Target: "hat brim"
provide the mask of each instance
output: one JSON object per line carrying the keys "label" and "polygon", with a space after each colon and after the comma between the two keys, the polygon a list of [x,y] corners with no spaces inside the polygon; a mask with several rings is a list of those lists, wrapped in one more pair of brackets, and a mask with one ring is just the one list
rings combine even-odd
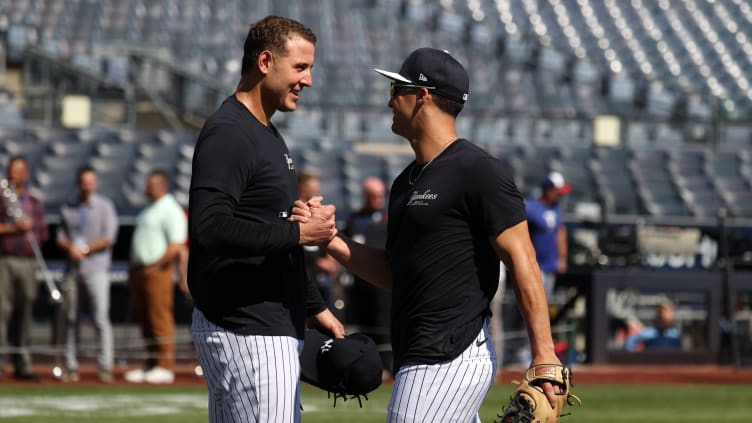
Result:
{"label": "hat brim", "polygon": [[568,194],[571,192],[572,188],[570,184],[565,184],[558,189],[561,194]]}
{"label": "hat brim", "polygon": [[318,381],[320,380],[318,370],[317,359],[320,347],[327,340],[333,337],[323,333],[316,329],[311,329],[306,331],[304,342],[303,350],[300,356],[301,366],[301,379],[316,386],[320,386]]}
{"label": "hat brim", "polygon": [[379,69],[373,69],[373,70],[381,75],[390,79],[394,81],[396,81],[409,84],[413,84],[413,82],[398,73]]}

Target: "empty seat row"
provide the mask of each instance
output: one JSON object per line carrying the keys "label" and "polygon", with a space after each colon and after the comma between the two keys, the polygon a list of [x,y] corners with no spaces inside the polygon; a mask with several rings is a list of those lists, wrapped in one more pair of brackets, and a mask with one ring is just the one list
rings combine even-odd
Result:
{"label": "empty seat row", "polygon": [[[714,217],[720,207],[726,208],[733,217],[750,217],[749,199],[752,195],[752,156],[749,148],[661,147],[594,147],[571,144],[492,143],[483,146],[509,169],[521,191],[527,196],[535,195],[545,174],[552,170],[561,171],[574,187],[565,204],[565,211],[572,212],[580,202],[600,202],[607,213],[622,215],[671,215],[702,218]],[[48,128],[1,128],[0,133],[0,159],[5,163],[10,157],[21,154],[28,157],[33,170],[32,185],[41,193],[48,206],[54,209],[75,194],[75,172],[80,166],[91,165],[100,174],[101,190],[111,196],[122,210],[135,210],[144,204],[143,185],[146,174],[160,168],[170,173],[183,200],[187,200],[195,135],[182,133],[105,130],[65,131]],[[330,196],[346,209],[353,206],[359,199],[361,181],[368,176],[377,176],[389,183],[414,159],[408,150],[398,154],[400,144],[380,144],[387,149],[359,149],[349,140],[290,137],[291,150],[297,170],[314,170],[320,177]],[[499,120],[505,129],[510,125],[526,127],[533,122]],[[582,128],[579,121],[561,123],[573,133]],[[556,121],[540,121],[536,127],[551,130]]]}

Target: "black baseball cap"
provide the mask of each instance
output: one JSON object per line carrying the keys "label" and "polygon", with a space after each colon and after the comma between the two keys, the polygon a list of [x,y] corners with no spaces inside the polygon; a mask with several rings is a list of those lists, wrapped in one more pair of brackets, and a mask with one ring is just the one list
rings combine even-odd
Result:
{"label": "black baseball cap", "polygon": [[379,69],[373,69],[378,73],[396,82],[424,87],[434,87],[434,93],[464,104],[467,100],[469,88],[469,78],[466,70],[459,62],[446,51],[427,47],[414,50],[404,61],[398,73]]}
{"label": "black baseball cap", "polygon": [[336,393],[350,395],[364,395],[374,390],[380,386],[382,379],[382,362],[376,345],[372,339],[366,335],[359,333],[355,333],[342,338],[334,338],[315,329],[306,330],[303,351],[301,355],[301,378],[305,381],[325,390]]}

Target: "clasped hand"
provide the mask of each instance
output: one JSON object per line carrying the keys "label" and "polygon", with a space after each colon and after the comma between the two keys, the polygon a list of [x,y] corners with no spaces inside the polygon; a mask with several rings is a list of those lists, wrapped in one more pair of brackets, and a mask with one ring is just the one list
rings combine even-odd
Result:
{"label": "clasped hand", "polygon": [[305,245],[325,245],[334,238],[337,234],[335,215],[336,207],[333,205],[322,205],[323,197],[319,196],[315,196],[306,202],[299,200],[295,201],[289,221],[294,221],[299,222],[300,228],[300,244]]}

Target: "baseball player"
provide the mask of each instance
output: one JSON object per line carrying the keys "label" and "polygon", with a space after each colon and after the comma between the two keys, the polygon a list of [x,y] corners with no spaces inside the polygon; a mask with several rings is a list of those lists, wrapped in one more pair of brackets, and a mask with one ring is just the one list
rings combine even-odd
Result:
{"label": "baseball player", "polygon": [[[533,352],[533,363],[560,363],[554,352],[546,301],[535,256],[528,233],[523,199],[503,165],[477,146],[457,135],[454,121],[468,97],[469,78],[462,65],[445,51],[422,47],[409,55],[398,72],[375,70],[392,80],[389,105],[393,112],[392,131],[408,140],[415,154],[415,160],[395,179],[390,192],[387,244],[385,249],[372,248],[337,236],[326,247],[336,259],[359,276],[392,292],[391,336],[394,355],[395,381],[387,417],[387,422],[462,422],[479,421],[478,410],[495,377],[496,355],[488,333],[489,303],[499,282],[499,257],[512,272],[522,314],[526,319]],[[307,214],[316,210],[316,203],[297,203],[293,213],[305,222]],[[553,407],[558,388],[546,381],[544,388]]]}
{"label": "baseball player", "polygon": [[312,31],[296,21],[270,15],[252,26],[245,41],[240,82],[234,95],[227,98],[206,122],[199,136],[194,153],[189,205],[190,246],[188,284],[195,303],[192,326],[193,339],[209,392],[209,422],[298,422],[300,418],[299,378],[300,372],[299,356],[306,320],[333,336],[344,337],[344,327],[326,307],[318,291],[307,279],[301,244],[326,243],[336,235],[333,206],[321,207],[308,223],[288,222],[289,213],[297,194],[295,167],[285,143],[270,119],[276,111],[294,111],[301,91],[310,86],[316,38]]}

